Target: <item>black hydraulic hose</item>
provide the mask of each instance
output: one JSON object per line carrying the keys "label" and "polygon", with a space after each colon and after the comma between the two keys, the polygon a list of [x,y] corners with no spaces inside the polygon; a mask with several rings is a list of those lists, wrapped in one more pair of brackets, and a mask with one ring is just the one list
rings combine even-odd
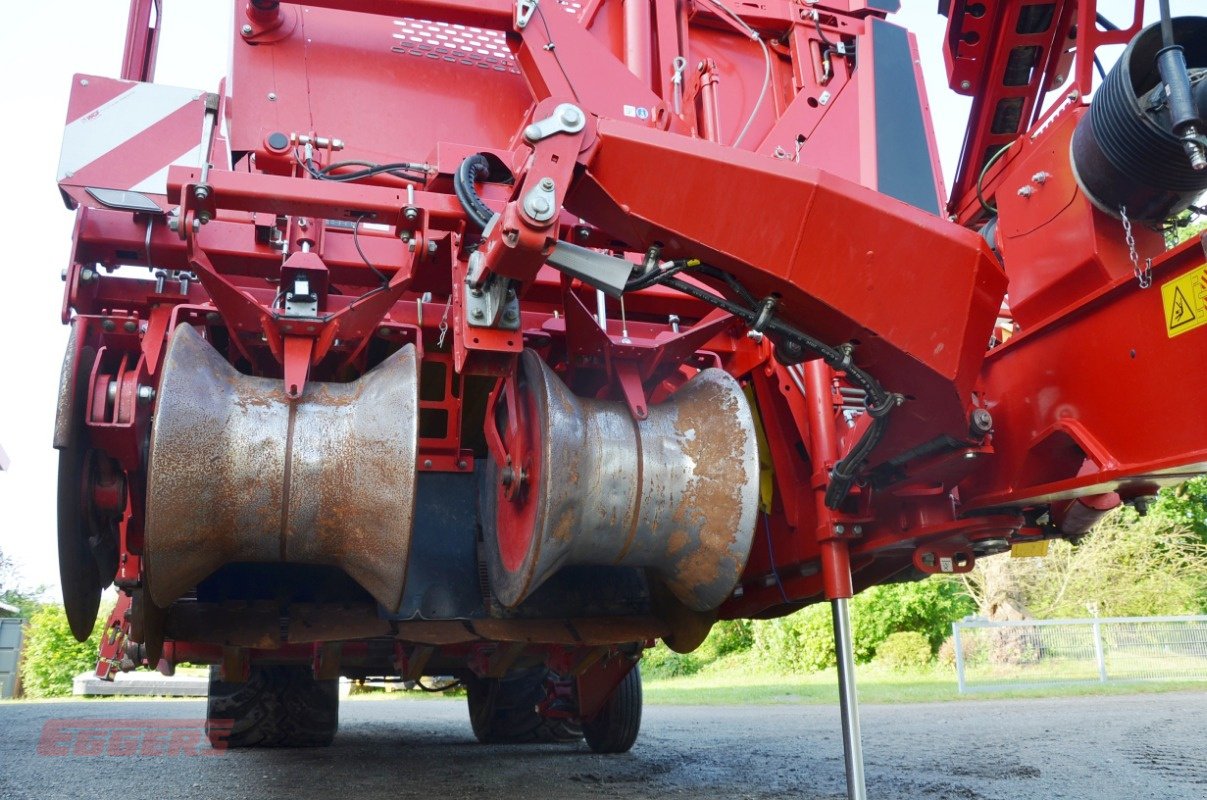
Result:
{"label": "black hydraulic hose", "polygon": [[475,183],[489,175],[489,164],[485,156],[479,153],[468,157],[462,161],[453,177],[454,191],[470,222],[480,230],[485,228],[493,216],[493,212],[483,202],[477,193]]}
{"label": "black hydraulic hose", "polygon": [[[706,290],[663,273],[661,283],[727,311],[752,326],[762,317],[762,329],[774,336],[790,341],[822,358],[831,368],[842,371],[855,383],[866,392],[866,407],[872,422],[850,452],[833,467],[825,497],[826,506],[833,509],[838,508],[848,495],[865,461],[882,438],[887,425],[888,414],[898,404],[898,396],[885,390],[875,378],[852,362],[850,347],[833,347],[770,315],[766,315],[760,307],[746,308]],[[751,296],[732,275],[723,279],[742,296]],[[704,265],[702,272],[711,276],[728,274]]]}
{"label": "black hydraulic hose", "polygon": [[1096,23],[1106,31],[1118,31],[1120,28],[1101,13],[1096,13]]}

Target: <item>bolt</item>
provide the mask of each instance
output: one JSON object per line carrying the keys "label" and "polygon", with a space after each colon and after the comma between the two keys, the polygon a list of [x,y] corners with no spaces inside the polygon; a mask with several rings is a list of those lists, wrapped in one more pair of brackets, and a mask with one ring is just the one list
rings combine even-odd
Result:
{"label": "bolt", "polygon": [[194,217],[192,224],[192,228],[194,233],[198,233],[203,222],[199,219]]}
{"label": "bolt", "polygon": [[970,432],[975,436],[983,436],[987,434],[991,431],[993,423],[992,415],[986,409],[979,408],[974,409],[970,417]]}
{"label": "bolt", "polygon": [[80,275],[80,281],[83,283],[87,283],[93,281],[96,277],[96,273],[91,269],[84,268]]}
{"label": "bolt", "polygon": [[137,394],[138,402],[143,405],[147,405],[155,398],[156,394],[155,390],[153,387],[146,385],[141,385],[138,387]]}
{"label": "bolt", "polygon": [[548,200],[544,197],[537,197],[530,200],[530,209],[534,214],[541,215],[548,213],[551,210],[551,206]]}
{"label": "bolt", "polygon": [[132,320],[128,320],[123,323],[123,328],[127,333],[132,333],[136,332],[138,327],[136,322]]}
{"label": "bolt", "polygon": [[1039,171],[1032,176],[1032,180],[1035,184],[1042,185],[1051,177],[1050,173],[1043,171]]}
{"label": "bolt", "polygon": [[480,308],[474,308],[471,312],[471,316],[473,319],[482,320],[485,316],[484,311]]}
{"label": "bolt", "polygon": [[540,187],[544,190],[549,191],[553,191],[555,185],[553,179],[546,177],[540,180]]}
{"label": "bolt", "polygon": [[433,463],[430,459],[426,459],[423,463],[423,467],[426,469],[431,469],[433,465]]}
{"label": "bolt", "polygon": [[266,98],[270,101],[276,101],[278,97],[276,93],[274,92],[269,92]]}
{"label": "bolt", "polygon": [[206,200],[210,195],[210,187],[204,185],[197,185],[194,189],[194,197],[198,200]]}
{"label": "bolt", "polygon": [[578,124],[581,120],[581,115],[577,108],[572,107],[564,109],[561,115],[561,119],[564,124],[568,126],[573,126]]}
{"label": "bolt", "polygon": [[500,477],[500,484],[505,487],[510,487],[514,480],[514,469],[510,466],[506,466],[501,470]]}
{"label": "bolt", "polygon": [[179,231],[180,222],[178,217],[173,216],[169,218],[168,222],[168,226],[171,231],[175,232]]}
{"label": "bolt", "polygon": [[306,230],[309,226],[309,221],[305,218],[299,218],[297,221],[298,228],[302,230]]}
{"label": "bolt", "polygon": [[836,524],[834,527],[834,533],[837,535],[843,535],[845,532],[845,526],[841,524]]}
{"label": "bolt", "polygon": [[589,240],[590,236],[590,230],[585,227],[579,227],[576,232],[578,237],[580,241],[585,241]]}
{"label": "bolt", "polygon": [[456,465],[458,469],[462,470],[466,469],[468,465],[465,460],[459,460]]}
{"label": "bolt", "polygon": [[247,37],[251,36],[254,32],[254,28],[249,24],[244,24],[241,28],[241,32],[243,36]]}
{"label": "bolt", "polygon": [[962,80],[959,87],[963,90],[969,90],[973,84],[968,80]]}
{"label": "bolt", "polygon": [[411,221],[415,221],[418,217],[418,210],[413,207],[407,207],[404,211],[404,216],[406,220]]}
{"label": "bolt", "polygon": [[863,531],[862,525],[853,525],[853,534],[859,536],[857,535],[862,535]]}
{"label": "bolt", "polygon": [[80,80],[80,85],[83,86],[88,86],[89,84],[89,80],[85,78]]}
{"label": "bolt", "polygon": [[115,330],[116,326],[115,322],[111,319],[105,319],[102,323],[102,327],[105,332],[111,332]]}
{"label": "bolt", "polygon": [[64,267],[61,271],[61,280],[62,282],[66,282],[68,270]]}
{"label": "bolt", "polygon": [[533,142],[538,141],[541,137],[542,130],[537,124],[533,124],[526,127],[524,131],[524,136],[528,141]]}
{"label": "bolt", "polygon": [[1031,197],[1034,193],[1033,187],[1029,185],[1021,186],[1017,191],[1018,196],[1025,198]]}
{"label": "bolt", "polygon": [[436,242],[430,239],[427,243],[427,251],[430,255],[434,255],[438,251],[438,246]]}

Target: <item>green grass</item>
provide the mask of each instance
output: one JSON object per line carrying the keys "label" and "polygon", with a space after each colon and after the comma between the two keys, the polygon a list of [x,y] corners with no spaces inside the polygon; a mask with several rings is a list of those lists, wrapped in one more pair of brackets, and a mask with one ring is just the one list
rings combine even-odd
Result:
{"label": "green grass", "polygon": [[[744,656],[730,656],[713,663],[694,675],[669,678],[646,675],[643,684],[645,701],[651,704],[696,705],[767,704],[837,704],[837,675],[834,669],[802,675],[780,675],[763,673]],[[1207,691],[1207,681],[1183,681],[1096,683],[998,689],[959,695],[954,669],[939,667],[900,672],[872,663],[856,668],[860,702],[872,704],[888,704],[997,699],[1134,694],[1186,690]]]}

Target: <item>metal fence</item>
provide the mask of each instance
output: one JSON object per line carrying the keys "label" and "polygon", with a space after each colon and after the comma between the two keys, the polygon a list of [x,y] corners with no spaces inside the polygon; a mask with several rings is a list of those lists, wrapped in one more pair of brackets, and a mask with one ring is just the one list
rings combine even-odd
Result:
{"label": "metal fence", "polygon": [[23,627],[25,620],[16,618],[1,618],[0,623],[0,698],[9,698],[14,695],[17,683],[17,671],[20,661],[20,653],[23,635]]}
{"label": "metal fence", "polygon": [[1062,684],[1171,680],[1207,680],[1207,616],[1098,618],[998,622],[972,617],[952,624],[959,693]]}

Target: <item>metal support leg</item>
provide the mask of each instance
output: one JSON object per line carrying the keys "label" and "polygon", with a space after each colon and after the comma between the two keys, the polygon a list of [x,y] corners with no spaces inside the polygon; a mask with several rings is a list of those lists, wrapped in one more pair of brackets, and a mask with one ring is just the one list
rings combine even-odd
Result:
{"label": "metal support leg", "polygon": [[840,703],[847,784],[848,800],[866,800],[867,797],[855,675],[853,648],[848,598],[836,598],[831,601],[838,672]]}

